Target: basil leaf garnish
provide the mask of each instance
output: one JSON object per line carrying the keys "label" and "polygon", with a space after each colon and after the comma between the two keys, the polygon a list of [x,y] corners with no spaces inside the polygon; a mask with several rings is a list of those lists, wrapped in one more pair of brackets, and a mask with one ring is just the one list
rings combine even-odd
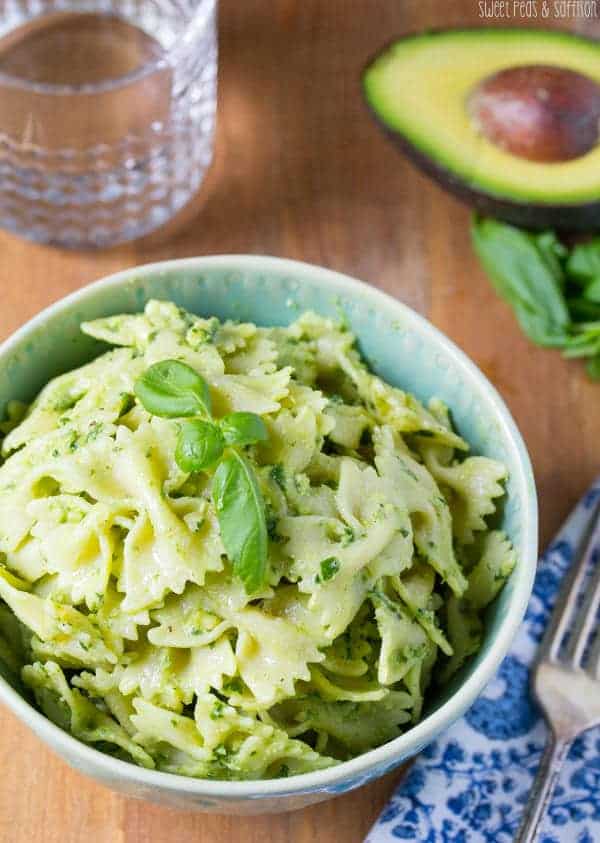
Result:
{"label": "basil leaf garnish", "polygon": [[155,415],[168,418],[184,417],[201,414],[209,416],[211,411],[210,391],[207,383],[195,370],[186,364],[176,360],[165,360],[152,365],[135,383],[135,393],[147,411]]}
{"label": "basil leaf garnish", "polygon": [[180,423],[175,453],[175,459],[179,467],[186,472],[202,471],[218,464],[213,479],[213,499],[220,526],[221,537],[235,574],[240,578],[248,594],[257,592],[265,584],[268,554],[268,535],[264,503],[253,468],[234,448],[266,440],[268,436],[267,428],[259,416],[250,412],[237,412],[229,414],[219,421],[212,419],[209,386],[193,368],[177,360],[165,360],[151,366],[135,383],[135,393],[147,411],[154,415],[170,418],[196,417]]}
{"label": "basil leaf garnish", "polygon": [[227,554],[232,562],[234,573],[241,579],[248,594],[257,592],[265,583],[267,564],[268,538],[263,499],[253,470],[243,456],[232,450],[220,462],[214,476],[212,489],[213,499],[219,522],[221,537]]}
{"label": "basil leaf garnish", "polygon": [[194,419],[182,423],[178,437],[175,454],[175,458],[178,465],[183,471],[188,472],[200,471],[210,467],[219,460],[223,453],[225,441],[220,430],[215,424],[199,419]]}
{"label": "basil leaf garnish", "polygon": [[268,432],[264,422],[257,414],[250,412],[237,412],[226,415],[220,420],[220,426],[225,440],[228,445],[235,445],[242,446],[252,444],[261,441],[266,441],[268,437]]}

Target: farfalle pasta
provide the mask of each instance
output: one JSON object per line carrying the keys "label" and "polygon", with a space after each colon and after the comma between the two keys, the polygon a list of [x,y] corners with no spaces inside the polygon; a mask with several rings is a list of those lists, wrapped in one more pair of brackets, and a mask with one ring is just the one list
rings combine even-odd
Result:
{"label": "farfalle pasta", "polygon": [[[331,766],[397,737],[421,717],[428,690],[446,681],[481,644],[483,611],[511,573],[516,560],[508,539],[486,522],[504,493],[505,467],[489,458],[468,455],[468,445],[452,428],[446,407],[434,398],[428,406],[370,373],[358,353],[353,335],[342,325],[308,312],[287,328],[267,328],[194,316],[167,302],[150,301],[142,314],[114,316],[81,325],[84,332],[113,346],[90,363],[50,381],[28,409],[13,405],[3,427],[0,509],[0,656],[31,690],[42,712],[78,739],[145,767],[197,777],[240,779],[283,777]],[[243,578],[232,559],[214,486],[219,482],[222,506],[228,493],[215,465],[188,471],[208,429],[216,430],[215,453],[233,454],[248,473],[268,538],[264,574]],[[195,427],[186,454],[176,457],[183,422],[148,412],[137,385],[151,366],[183,364],[204,382],[211,413]],[[224,420],[233,413],[258,435],[229,440]]]}

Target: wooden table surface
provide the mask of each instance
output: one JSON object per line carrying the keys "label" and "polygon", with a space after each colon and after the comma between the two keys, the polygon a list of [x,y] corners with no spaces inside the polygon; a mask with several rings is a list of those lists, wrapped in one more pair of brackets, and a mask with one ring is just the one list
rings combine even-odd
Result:
{"label": "wooden table surface", "polygon": [[[367,280],[426,315],[466,351],[498,388],[512,411],[531,451],[540,497],[542,543],[547,540],[599,469],[600,386],[589,383],[579,365],[527,344],[507,307],[494,296],[468,245],[468,211],[419,175],[379,134],[362,105],[358,87],[359,70],[367,57],[394,34],[424,27],[478,24],[477,0],[221,0],[220,104],[216,161],[196,206],[165,233],[106,253],[70,253],[28,243],[0,233],[1,276],[0,337],[4,337],[50,302],[107,273],[138,264],[172,257],[235,252],[274,254],[322,264]],[[3,843],[226,843],[361,842],[399,777],[398,773],[327,803],[287,815],[234,818],[172,811],[119,797],[66,767],[6,710],[0,710],[0,838]]]}

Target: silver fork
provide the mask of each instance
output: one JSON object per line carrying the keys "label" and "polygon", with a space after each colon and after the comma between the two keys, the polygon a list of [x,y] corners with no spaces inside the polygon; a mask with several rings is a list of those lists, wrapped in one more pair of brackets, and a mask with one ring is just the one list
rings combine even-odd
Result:
{"label": "silver fork", "polygon": [[573,563],[560,592],[540,648],[534,669],[532,687],[550,728],[550,737],[539,767],[521,827],[516,839],[517,843],[532,843],[537,839],[541,824],[559,777],[561,766],[575,738],[583,732],[600,723],[600,631],[592,641],[596,626],[596,618],[600,602],[600,558],[600,521],[600,510],[597,509],[579,556]]}

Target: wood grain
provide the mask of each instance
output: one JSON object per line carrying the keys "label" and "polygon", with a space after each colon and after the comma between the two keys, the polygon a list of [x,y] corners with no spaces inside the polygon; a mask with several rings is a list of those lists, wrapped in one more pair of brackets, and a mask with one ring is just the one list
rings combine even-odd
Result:
{"label": "wood grain", "polygon": [[[125,267],[169,257],[229,252],[269,253],[320,263],[371,281],[428,316],[472,357],[502,393],[524,434],[533,459],[540,496],[542,542],[547,540],[600,467],[597,428],[600,418],[600,387],[587,381],[579,365],[562,361],[557,354],[532,348],[521,335],[508,308],[495,297],[477,265],[468,242],[468,212],[421,176],[383,140],[367,115],[359,96],[358,77],[365,59],[394,34],[430,26],[478,24],[477,0],[301,0],[223,0],[221,7],[220,111],[216,162],[199,200],[169,229],[139,243],[107,252],[70,253],[37,246],[0,233],[1,275],[0,337],[7,335],[45,305],[96,278]],[[4,843],[163,843],[259,843],[361,841],[399,777],[397,773],[334,801],[287,815],[238,819],[171,811],[120,798],[67,768],[4,709],[0,713],[0,840]]]}

